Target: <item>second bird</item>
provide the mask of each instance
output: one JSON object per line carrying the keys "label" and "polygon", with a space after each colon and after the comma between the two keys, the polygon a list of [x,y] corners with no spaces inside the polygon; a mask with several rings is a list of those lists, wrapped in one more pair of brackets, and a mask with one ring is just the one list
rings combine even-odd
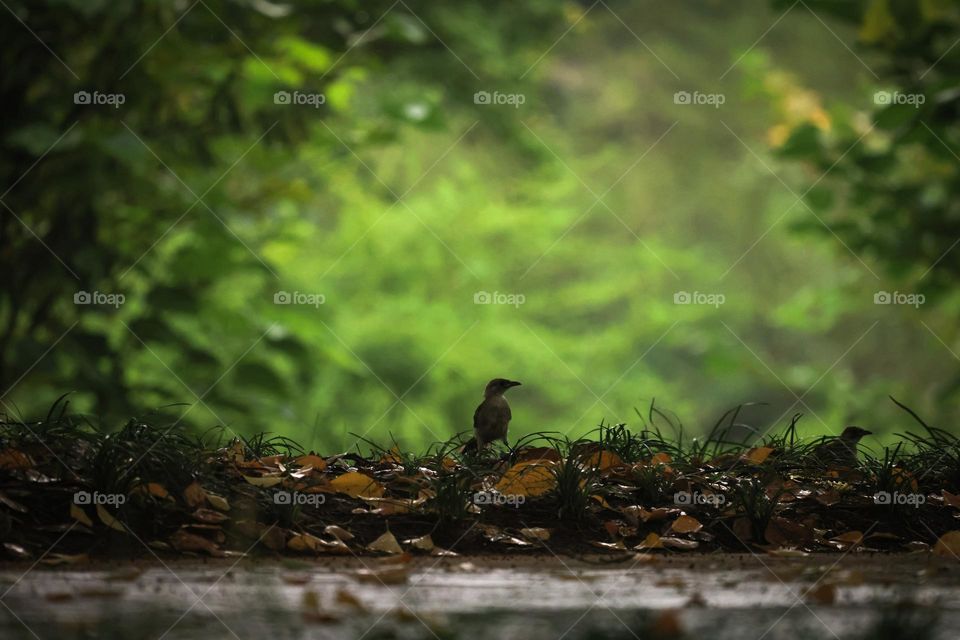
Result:
{"label": "second bird", "polygon": [[510,407],[503,395],[509,388],[521,385],[520,382],[499,378],[491,380],[486,386],[483,401],[476,409],[474,415],[474,433],[478,450],[483,449],[488,443],[498,440],[503,440],[505,444],[509,422],[512,417]]}

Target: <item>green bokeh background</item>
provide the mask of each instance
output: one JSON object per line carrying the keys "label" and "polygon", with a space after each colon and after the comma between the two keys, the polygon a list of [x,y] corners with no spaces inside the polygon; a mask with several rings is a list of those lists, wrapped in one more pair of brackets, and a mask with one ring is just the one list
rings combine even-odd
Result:
{"label": "green bokeh background", "polygon": [[[3,412],[27,416],[41,414],[60,393],[73,390],[71,406],[113,427],[154,407],[184,402],[166,410],[201,428],[221,424],[241,433],[271,430],[325,452],[352,446],[358,436],[416,447],[466,431],[487,379],[503,376],[525,383],[509,393],[514,415],[510,436],[548,430],[579,436],[602,421],[639,425],[653,398],[697,435],[740,402],[766,402],[746,409],[740,420],[762,431],[803,412],[802,433],[834,433],[853,422],[889,436],[911,425],[889,394],[948,429],[956,402],[957,296],[950,284],[928,291],[916,272],[892,274],[887,256],[847,241],[816,206],[836,207],[823,190],[807,191],[825,172],[789,149],[790,132],[810,126],[826,140],[871,119],[875,91],[889,85],[886,54],[863,46],[869,1],[852,19],[764,2],[515,3],[294,3],[274,16],[268,3],[50,3],[10,4],[27,26],[5,15],[5,94],[15,103],[5,125],[3,260],[8,273],[3,296]],[[79,89],[123,92],[125,105],[76,107],[70,96]],[[927,292],[922,307],[873,304],[877,291]],[[78,290],[125,294],[120,308],[72,304]],[[324,94],[322,107],[274,104],[273,93],[284,90]],[[523,95],[522,105],[475,104],[476,91]],[[674,304],[675,293],[723,295],[719,306]],[[722,94],[723,105],[676,104],[675,93]],[[322,305],[273,303],[279,291],[324,297]],[[522,296],[522,304],[475,304],[478,291]]]}

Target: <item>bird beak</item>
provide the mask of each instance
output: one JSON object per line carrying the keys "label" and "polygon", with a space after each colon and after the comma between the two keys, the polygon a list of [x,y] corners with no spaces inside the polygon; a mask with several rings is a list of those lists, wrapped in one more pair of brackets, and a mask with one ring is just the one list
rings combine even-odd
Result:
{"label": "bird beak", "polygon": [[863,435],[872,435],[873,433],[873,432],[865,430],[861,433],[863,433]]}
{"label": "bird beak", "polygon": [[519,386],[523,385],[522,384],[521,382],[517,381],[510,381],[509,384],[510,387]]}

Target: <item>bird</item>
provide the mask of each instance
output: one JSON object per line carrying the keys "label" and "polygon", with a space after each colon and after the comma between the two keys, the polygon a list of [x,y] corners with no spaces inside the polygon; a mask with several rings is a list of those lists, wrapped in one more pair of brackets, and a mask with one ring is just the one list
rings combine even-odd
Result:
{"label": "bird", "polygon": [[873,433],[858,426],[848,426],[843,431],[840,436],[827,439],[813,448],[813,455],[819,460],[825,463],[850,467],[856,466],[857,460],[857,446],[861,438]]}
{"label": "bird", "polygon": [[512,416],[510,408],[503,394],[510,388],[521,385],[521,382],[500,378],[494,378],[485,386],[484,399],[476,409],[474,415],[474,432],[476,447],[478,451],[483,449],[487,444],[500,439],[506,444],[506,439],[509,422]]}

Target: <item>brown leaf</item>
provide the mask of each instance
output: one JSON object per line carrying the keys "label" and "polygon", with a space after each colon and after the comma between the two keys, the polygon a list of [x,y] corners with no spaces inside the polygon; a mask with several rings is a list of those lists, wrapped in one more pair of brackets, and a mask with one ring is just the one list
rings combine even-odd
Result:
{"label": "brown leaf", "polygon": [[411,568],[408,564],[398,564],[375,569],[364,569],[356,571],[353,575],[359,581],[363,583],[390,585],[402,584],[406,583],[409,579]]}
{"label": "brown leaf", "polygon": [[416,549],[424,551],[432,551],[435,547],[434,543],[430,535],[428,534],[423,536],[415,538],[404,540],[404,544],[411,546]]}
{"label": "brown leaf", "polygon": [[329,525],[324,529],[324,533],[331,535],[344,542],[347,542],[355,538],[354,534],[336,525]]}
{"label": "brown leaf", "polygon": [[830,542],[834,543],[835,546],[841,550],[844,550],[851,547],[856,547],[862,544],[864,537],[863,533],[859,531],[849,531],[830,539]]}
{"label": "brown leaf", "polygon": [[78,522],[92,528],[94,523],[92,521],[82,508],[74,503],[71,503],[69,511],[72,518]]}
{"label": "brown leaf", "polygon": [[314,454],[309,454],[298,457],[293,460],[294,463],[302,468],[307,467],[311,467],[315,470],[320,471],[325,470],[327,467],[326,461],[321,457]]}
{"label": "brown leaf", "polygon": [[837,594],[837,589],[835,585],[831,584],[819,584],[819,585],[807,591],[804,595],[807,600],[820,605],[830,605],[835,603]]}
{"label": "brown leaf", "polygon": [[336,491],[354,497],[378,498],[383,496],[385,489],[381,484],[372,478],[364,474],[357,472],[348,472],[330,481],[330,487]]}
{"label": "brown leaf", "polygon": [[173,547],[180,551],[202,551],[213,557],[224,557],[223,551],[214,543],[205,537],[191,533],[183,529],[178,529],[170,538],[170,542]]}
{"label": "brown leaf", "polygon": [[51,566],[55,566],[63,564],[79,564],[89,562],[89,556],[86,554],[76,554],[74,555],[58,553],[49,553],[39,561],[42,563]]}
{"label": "brown leaf", "polygon": [[126,533],[126,529],[121,522],[114,517],[102,504],[96,504],[96,511],[99,518],[105,525],[120,532]]}
{"label": "brown leaf", "polygon": [[546,494],[556,486],[556,478],[553,471],[555,463],[520,462],[511,467],[501,478],[494,488],[504,495],[536,497]]}
{"label": "brown leaf", "polygon": [[960,495],[956,495],[949,492],[945,490],[942,490],[942,496],[945,504],[955,508],[960,508]]}
{"label": "brown leaf", "polygon": [[377,551],[394,554],[398,554],[403,553],[403,550],[393,534],[389,531],[387,531],[366,547],[368,550]]}
{"label": "brown leaf", "polygon": [[955,530],[946,533],[941,536],[934,547],[933,552],[935,555],[956,560],[960,559],[960,531]]}
{"label": "brown leaf", "polygon": [[758,465],[764,462],[775,449],[771,447],[755,447],[757,448],[752,448],[743,454],[742,459],[745,461]]}
{"label": "brown leaf", "polygon": [[699,547],[699,542],[694,540],[690,540],[667,536],[663,536],[659,539],[664,548],[671,548],[681,550],[693,550]]}
{"label": "brown leaf", "polygon": [[687,515],[682,515],[674,521],[671,527],[672,531],[683,534],[699,532],[703,526],[697,519]]}
{"label": "brown leaf", "polygon": [[782,517],[773,517],[770,521],[765,532],[766,541],[771,544],[781,547],[796,547],[808,544],[813,541],[813,532],[803,525]]}
{"label": "brown leaf", "polygon": [[230,510],[229,502],[225,498],[215,494],[207,493],[206,498],[208,502],[213,508],[223,512],[226,512]]}
{"label": "brown leaf", "polygon": [[206,500],[206,493],[202,487],[198,482],[194,481],[183,490],[183,497],[188,506],[195,508],[202,506]]}
{"label": "brown leaf", "polygon": [[202,507],[196,509],[193,513],[193,518],[200,522],[211,524],[219,524],[230,518],[223,513]]}
{"label": "brown leaf", "polygon": [[359,612],[366,612],[367,608],[355,595],[345,589],[338,589],[335,599],[337,603],[345,606]]}
{"label": "brown leaf", "polygon": [[651,532],[647,536],[642,542],[634,547],[635,550],[663,548],[661,538],[658,534]]}
{"label": "brown leaf", "polygon": [[23,470],[32,468],[34,464],[30,456],[18,450],[8,447],[0,452],[0,469],[11,470]]}

